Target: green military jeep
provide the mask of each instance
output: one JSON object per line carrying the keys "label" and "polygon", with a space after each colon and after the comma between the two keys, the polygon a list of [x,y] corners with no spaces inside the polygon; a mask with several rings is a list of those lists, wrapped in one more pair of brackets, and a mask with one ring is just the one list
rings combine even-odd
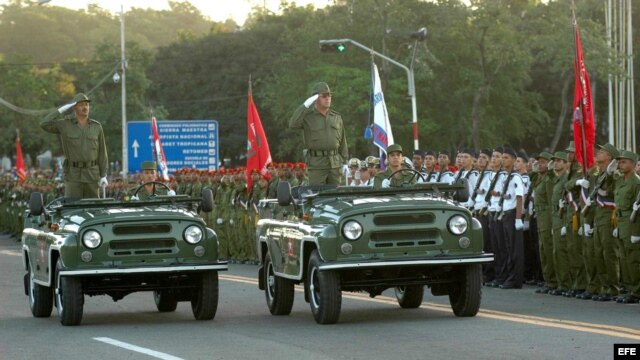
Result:
{"label": "green military jeep", "polygon": [[[216,235],[198,215],[198,211],[211,212],[213,201],[210,189],[203,190],[201,199],[184,195],[174,196],[155,195],[155,191],[147,200],[122,202],[111,199],[79,199],[59,198],[44,206],[42,193],[32,193],[25,216],[22,246],[25,291],[34,317],[49,317],[55,303],[62,325],[79,325],[82,319],[84,295],[110,295],[116,302],[132,292],[153,291],[155,303],[160,312],[174,311],[179,301],[190,301],[194,317],[199,320],[212,320],[217,312],[218,296],[218,271],[229,269],[227,263],[218,261],[218,241]],[[159,187],[166,185],[160,183],[153,183]]]}
{"label": "green military jeep", "polygon": [[429,286],[433,295],[448,295],[453,312],[458,316],[476,316],[480,306],[482,278],[481,264],[493,261],[493,255],[483,253],[483,234],[480,224],[467,209],[457,204],[468,200],[469,188],[466,178],[454,185],[424,183],[395,188],[375,189],[363,187],[303,186],[291,188],[285,181],[278,185],[278,199],[263,200],[256,234],[258,254],[261,264],[259,268],[259,289],[264,290],[269,311],[275,315],[288,315],[291,311],[294,298],[294,284],[304,283],[304,295],[318,324],[328,324],[338,322],[341,309],[342,291],[367,291],[372,298],[392,287],[401,308],[418,308],[423,301],[424,285]]}

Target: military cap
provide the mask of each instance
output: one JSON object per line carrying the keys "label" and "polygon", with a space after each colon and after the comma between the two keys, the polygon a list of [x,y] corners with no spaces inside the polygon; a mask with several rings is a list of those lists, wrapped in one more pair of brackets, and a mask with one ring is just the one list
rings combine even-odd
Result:
{"label": "military cap", "polygon": [[568,161],[568,157],[566,152],[562,151],[556,151],[551,158],[552,159],[554,160],[557,159],[565,161],[565,162]]}
{"label": "military cap", "polygon": [[299,162],[297,165],[297,167],[303,170],[306,170],[307,166],[306,167],[306,163],[302,162]]}
{"label": "military cap", "polygon": [[348,165],[350,167],[358,167],[360,162],[360,160],[359,159],[354,157],[349,160]]}
{"label": "military cap", "polygon": [[377,157],[369,155],[371,156],[367,156],[365,160],[367,164],[371,166],[375,165],[375,160],[376,158]]}
{"label": "military cap", "polygon": [[566,149],[564,150],[567,152],[575,152],[575,148],[574,141],[570,141],[570,142]]}
{"label": "military cap", "polygon": [[550,160],[552,159],[554,155],[548,152],[544,151],[542,152],[536,156],[534,157],[539,160],[540,159]]}
{"label": "military cap", "polygon": [[450,154],[450,152],[446,149],[442,149],[444,150],[440,150],[439,154],[449,156]]}
{"label": "military cap", "polygon": [[494,148],[493,151],[494,152],[496,152],[503,153],[504,149],[504,147],[500,146],[498,146]]}
{"label": "military cap", "polygon": [[611,155],[612,158],[616,158],[619,156],[619,152],[617,148],[613,145],[609,143],[607,143],[603,145],[598,145],[598,149],[599,148],[607,152]]}
{"label": "military cap", "polygon": [[414,150],[413,153],[414,156],[417,155],[421,156],[419,157],[424,157],[425,155],[423,151],[418,149],[419,150]]}
{"label": "military cap", "polygon": [[434,157],[438,155],[434,152],[436,151],[431,150],[427,150],[424,152],[424,156],[434,156]]}
{"label": "military cap", "polygon": [[484,154],[488,156],[489,157],[493,156],[492,155],[492,149],[486,148],[480,150],[480,154]]}
{"label": "military cap", "polygon": [[520,151],[518,152],[517,153],[517,157],[518,157],[522,158],[526,163],[529,159],[528,155],[524,151]]}
{"label": "military cap", "polygon": [[312,88],[311,95],[329,93],[327,94],[331,94],[330,88],[326,82],[319,82],[315,84],[314,84]]}
{"label": "military cap", "polygon": [[91,102],[91,100],[83,93],[79,93],[75,95],[72,101],[73,102],[77,103],[82,102]]}
{"label": "military cap", "polygon": [[368,170],[368,163],[365,161],[361,161],[360,164],[359,169],[362,170]]}
{"label": "military cap", "polygon": [[143,163],[142,161],[141,168],[143,170],[157,170],[157,165],[155,161],[144,161]]}
{"label": "military cap", "polygon": [[388,146],[386,150],[386,153],[389,154],[392,152],[400,152],[402,155],[403,151],[401,145],[397,144],[392,144]]}
{"label": "military cap", "polygon": [[472,156],[473,156],[474,152],[472,149],[468,148],[462,148],[457,152],[460,154],[468,154]]}
{"label": "military cap", "polygon": [[513,148],[509,147],[504,147],[502,153],[503,154],[507,154],[513,156],[515,158],[517,157],[517,153],[516,152]]}
{"label": "military cap", "polygon": [[616,158],[619,159],[628,159],[633,161],[636,162],[638,161],[638,156],[636,153],[626,150],[621,150]]}

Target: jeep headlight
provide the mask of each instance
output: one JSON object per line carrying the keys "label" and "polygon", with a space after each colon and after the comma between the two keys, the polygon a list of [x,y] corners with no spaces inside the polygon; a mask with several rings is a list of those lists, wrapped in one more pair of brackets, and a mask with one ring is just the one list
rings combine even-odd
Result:
{"label": "jeep headlight", "polygon": [[342,232],[345,238],[349,240],[357,240],[362,234],[362,225],[356,221],[352,220],[348,221],[343,225]]}
{"label": "jeep headlight", "polygon": [[202,230],[197,226],[193,225],[186,228],[183,235],[186,242],[190,243],[191,244],[195,244],[201,241],[203,235]]}
{"label": "jeep headlight", "polygon": [[94,249],[101,245],[102,239],[100,233],[94,230],[90,230],[85,232],[82,238],[82,241],[85,247],[86,247],[90,249]]}
{"label": "jeep headlight", "polygon": [[468,222],[463,216],[459,215],[454,215],[456,216],[451,217],[448,222],[448,227],[450,232],[455,235],[460,235],[467,231],[468,226]]}

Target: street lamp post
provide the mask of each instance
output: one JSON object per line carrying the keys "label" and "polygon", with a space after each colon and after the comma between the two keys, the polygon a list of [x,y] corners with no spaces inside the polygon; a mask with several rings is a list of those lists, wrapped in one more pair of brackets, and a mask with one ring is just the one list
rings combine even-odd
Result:
{"label": "street lamp post", "polygon": [[414,149],[419,150],[419,142],[417,120],[417,109],[414,76],[413,67],[410,68],[386,56],[351,39],[346,38],[343,39],[320,40],[319,44],[321,48],[328,46],[338,46],[345,43],[350,43],[401,68],[405,70],[407,74],[408,88],[408,94],[411,99],[412,111],[412,120],[414,143]]}
{"label": "street lamp post", "polygon": [[128,172],[128,162],[127,131],[126,108],[126,69],[125,44],[125,28],[124,9],[121,3],[120,22],[121,24],[120,29],[121,51],[121,68],[122,74],[120,79],[121,81],[122,117],[122,174],[125,179]]}

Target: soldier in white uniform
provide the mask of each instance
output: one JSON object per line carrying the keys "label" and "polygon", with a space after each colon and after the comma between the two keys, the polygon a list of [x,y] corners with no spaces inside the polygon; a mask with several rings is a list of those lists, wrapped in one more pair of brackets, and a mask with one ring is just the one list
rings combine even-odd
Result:
{"label": "soldier in white uniform", "polygon": [[365,161],[361,161],[360,164],[360,170],[359,168],[360,176],[360,182],[359,186],[366,187],[372,187],[374,182],[370,172],[369,171],[368,163]]}
{"label": "soldier in white uniform", "polygon": [[497,147],[493,149],[489,165],[491,172],[490,176],[491,180],[488,190],[489,201],[487,205],[491,247],[492,247],[494,255],[494,260],[493,264],[495,277],[493,281],[486,283],[487,286],[494,287],[501,285],[504,279],[499,278],[503,264],[500,262],[505,258],[504,251],[501,247],[503,235],[502,223],[498,216],[500,209],[499,205],[502,188],[502,183],[506,175],[502,168],[502,157],[503,147]]}
{"label": "soldier in white uniform", "polygon": [[[477,165],[478,177],[471,196],[473,200],[473,215],[479,220],[482,225],[484,242],[484,253],[493,253],[489,223],[489,217],[487,213],[483,211],[487,205],[486,197],[492,178],[492,172],[489,166],[489,162],[492,154],[492,149],[482,149],[478,156]],[[483,282],[488,283],[494,280],[495,276],[494,270],[492,264],[483,264]]]}
{"label": "soldier in white uniform", "polygon": [[438,156],[438,163],[440,168],[436,178],[435,182],[442,183],[452,184],[455,178],[453,173],[449,169],[450,160],[449,155],[449,150],[441,150]]}

